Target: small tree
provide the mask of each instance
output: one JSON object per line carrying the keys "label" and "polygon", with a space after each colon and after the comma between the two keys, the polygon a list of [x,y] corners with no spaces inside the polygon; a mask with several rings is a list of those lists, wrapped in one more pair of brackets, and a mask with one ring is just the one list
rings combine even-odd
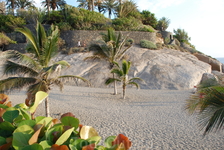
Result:
{"label": "small tree", "polygon": [[163,17],[158,21],[157,28],[158,29],[161,31],[164,31],[169,27],[170,21],[168,18]]}
{"label": "small tree", "polygon": [[115,73],[118,77],[119,78],[108,78],[105,83],[107,85],[116,81],[121,82],[122,82],[123,94],[123,99],[125,99],[126,93],[126,86],[129,84],[134,85],[138,88],[139,88],[139,84],[133,81],[136,80],[142,80],[142,79],[137,77],[129,79],[128,77],[128,73],[130,69],[131,63],[130,61],[123,60],[122,62],[122,66],[121,66],[116,62],[113,63],[119,68],[114,68],[111,72],[111,73]]}
{"label": "small tree", "polygon": [[191,39],[188,35],[188,33],[183,29],[178,28],[177,30],[173,30],[174,34],[175,33],[174,37],[177,38],[178,41],[182,42],[189,43],[189,42]]}

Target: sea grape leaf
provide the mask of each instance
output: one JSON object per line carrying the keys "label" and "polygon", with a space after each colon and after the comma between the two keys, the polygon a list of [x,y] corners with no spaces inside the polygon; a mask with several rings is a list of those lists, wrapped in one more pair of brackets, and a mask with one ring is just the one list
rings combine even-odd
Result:
{"label": "sea grape leaf", "polygon": [[8,110],[2,115],[4,116],[2,116],[4,120],[9,122],[12,123],[13,123],[13,120],[19,116],[19,111],[17,110]]}
{"label": "sea grape leaf", "polygon": [[18,108],[28,109],[29,108],[25,103],[22,103],[18,104],[13,107]]}
{"label": "sea grape leaf", "polygon": [[9,107],[3,104],[0,104],[0,108],[6,109],[9,108]]}
{"label": "sea grape leaf", "polygon": [[103,146],[97,146],[96,149],[99,150],[109,150]]}
{"label": "sea grape leaf", "polygon": [[73,130],[76,130],[79,126],[79,120],[76,118],[70,116],[66,116],[62,118],[61,119],[62,124],[66,126],[70,126],[76,128]]}
{"label": "sea grape leaf", "polygon": [[23,148],[22,150],[44,150],[42,146],[36,143],[31,145],[30,145]]}
{"label": "sea grape leaf", "polygon": [[39,122],[46,117],[42,116],[37,116],[36,118],[35,116],[35,121],[38,122]]}
{"label": "sea grape leaf", "polygon": [[106,138],[104,144],[105,142],[105,146],[108,148],[112,147],[112,143],[116,138],[116,136],[110,136]]}
{"label": "sea grape leaf", "polygon": [[17,150],[21,149],[29,145],[28,140],[29,142],[29,140],[32,136],[31,132],[30,134],[28,133],[20,132],[16,132],[14,133],[13,134],[13,140],[12,144],[13,142],[13,147]]}
{"label": "sea grape leaf", "polygon": [[35,95],[35,99],[34,103],[29,109],[30,113],[34,113],[36,110],[36,109],[38,106],[48,95],[47,93],[42,91],[38,91]]}
{"label": "sea grape leaf", "polygon": [[28,143],[31,145],[37,142],[38,141],[38,137],[40,133],[40,132],[44,125],[40,125],[42,126],[33,134]]}
{"label": "sea grape leaf", "polygon": [[2,145],[6,143],[6,139],[5,138],[0,136],[0,145]]}
{"label": "sea grape leaf", "polygon": [[93,143],[97,145],[100,141],[101,139],[101,137],[99,136],[94,136],[87,139],[87,142],[88,140],[90,144],[94,144]]}
{"label": "sea grape leaf", "polygon": [[90,144],[87,140],[81,139],[77,139],[74,141],[70,142],[70,144],[74,146],[74,148],[75,146],[77,150],[83,149],[82,148],[82,147]]}
{"label": "sea grape leaf", "polygon": [[5,122],[1,122],[0,125],[0,129],[9,131],[13,132],[15,129],[15,127],[9,122],[7,121],[3,121]]}
{"label": "sea grape leaf", "polygon": [[22,121],[17,125],[18,127],[23,125],[27,125],[31,127],[34,127],[36,123],[34,120],[24,120]]}
{"label": "sea grape leaf", "polygon": [[46,140],[42,141],[39,143],[43,148],[45,150],[50,150],[52,143],[49,141]]}
{"label": "sea grape leaf", "polygon": [[86,139],[96,136],[98,136],[98,133],[97,132],[93,127],[89,126],[84,126],[81,128],[80,135],[81,139]]}
{"label": "sea grape leaf", "polygon": [[67,140],[70,136],[73,131],[74,131],[74,127],[73,127],[69,129],[64,132],[58,139],[55,144],[60,145],[62,145],[66,140],[67,142]]}
{"label": "sea grape leaf", "polygon": [[27,120],[31,120],[31,115],[23,108],[19,108],[20,112],[25,119]]}
{"label": "sea grape leaf", "polygon": [[32,134],[34,131],[35,130],[31,127],[27,125],[23,125],[18,127],[17,128],[14,132],[14,133],[19,132],[21,132],[25,134]]}
{"label": "sea grape leaf", "polygon": [[37,125],[38,124],[45,124],[45,127],[47,127],[52,123],[52,119],[54,118],[48,117],[44,117],[44,118],[37,122],[36,120]]}
{"label": "sea grape leaf", "polygon": [[57,124],[55,125],[48,130],[47,131],[45,135],[46,140],[53,142],[53,137],[54,139],[53,133],[55,132],[59,132],[61,134],[63,131],[63,125],[61,124]]}

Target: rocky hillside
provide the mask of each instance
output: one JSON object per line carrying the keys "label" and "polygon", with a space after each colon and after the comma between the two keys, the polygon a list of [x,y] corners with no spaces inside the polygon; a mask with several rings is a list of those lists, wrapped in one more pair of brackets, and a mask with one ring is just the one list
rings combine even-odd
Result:
{"label": "rocky hillside", "polygon": [[[130,49],[126,55],[127,58],[132,62],[132,66],[129,73],[130,77],[138,77],[142,78],[145,82],[140,82],[140,87],[146,89],[170,89],[174,90],[179,89],[191,89],[200,82],[203,74],[206,73],[211,73],[211,65],[208,64],[201,61],[196,57],[186,52],[182,52],[175,50],[166,49],[158,50],[153,50],[143,49],[135,46]],[[90,60],[86,61],[83,59],[93,54],[91,53],[77,53],[69,55],[58,55],[57,60],[63,59],[68,61],[72,66],[62,74],[71,74],[78,75],[84,77],[90,81],[93,87],[106,87],[104,83],[107,78],[111,76],[108,64],[106,61],[94,61]],[[79,86],[84,86],[84,83],[78,82]]]}

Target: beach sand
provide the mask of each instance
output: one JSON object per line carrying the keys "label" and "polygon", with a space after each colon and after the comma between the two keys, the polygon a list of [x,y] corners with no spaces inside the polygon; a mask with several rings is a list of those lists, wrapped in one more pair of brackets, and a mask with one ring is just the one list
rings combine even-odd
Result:
{"label": "beach sand", "polygon": [[[133,144],[131,150],[224,150],[224,132],[222,131],[218,133],[212,133],[203,137],[203,131],[200,131],[195,116],[189,116],[184,109],[185,100],[189,98],[192,90],[147,90],[143,89],[137,90],[133,88],[127,89],[127,97],[124,101],[122,98],[122,90],[118,88],[118,95],[113,95],[113,88],[91,88],[87,87],[65,86],[65,87],[62,93],[55,86],[49,95],[51,116],[55,118],[59,118],[59,115],[67,112],[71,112],[79,119],[81,124],[94,127],[102,138],[102,142],[107,137],[113,135],[117,135],[121,133],[129,137]],[[23,103],[26,97],[25,92],[21,91],[22,92],[14,92],[8,95],[13,104]],[[38,108],[36,115],[44,115],[44,102]]]}

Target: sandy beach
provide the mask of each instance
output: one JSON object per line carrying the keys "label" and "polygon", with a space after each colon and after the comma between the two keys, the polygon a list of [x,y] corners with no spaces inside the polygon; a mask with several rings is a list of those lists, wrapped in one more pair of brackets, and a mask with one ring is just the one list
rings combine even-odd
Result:
{"label": "sandy beach", "polygon": [[[124,134],[129,137],[133,144],[131,150],[224,150],[224,132],[212,133],[204,137],[202,136],[203,132],[199,130],[195,116],[189,116],[185,110],[183,109],[185,101],[191,94],[191,90],[147,90],[143,89],[137,90],[133,88],[127,89],[127,97],[124,101],[122,98],[122,90],[118,89],[118,95],[112,95],[114,89],[108,88],[91,88],[87,87],[65,86],[63,93],[55,87],[51,92],[49,97],[50,99],[50,107],[51,117],[58,118],[60,113],[72,112],[79,119],[81,124],[94,127],[102,138],[102,142],[107,137],[113,135],[117,135],[120,133]],[[25,92],[21,91],[22,92],[14,92],[8,95],[13,104],[23,103],[26,97]],[[41,104],[38,108],[36,115],[44,115],[44,104]]]}

